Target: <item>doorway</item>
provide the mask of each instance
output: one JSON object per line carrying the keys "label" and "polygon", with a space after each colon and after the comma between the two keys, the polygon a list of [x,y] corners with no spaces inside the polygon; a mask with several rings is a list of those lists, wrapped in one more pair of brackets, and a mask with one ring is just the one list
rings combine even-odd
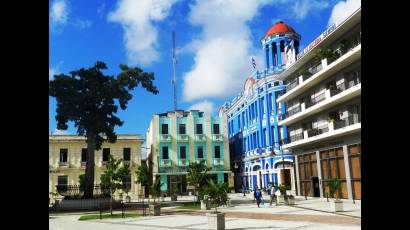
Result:
{"label": "doorway", "polygon": [[282,179],[281,177],[282,184],[286,185],[287,186],[291,186],[291,173],[290,169],[282,169],[281,171],[281,175]]}
{"label": "doorway", "polygon": [[312,182],[313,196],[316,197],[320,197],[319,179],[318,177],[312,177]]}

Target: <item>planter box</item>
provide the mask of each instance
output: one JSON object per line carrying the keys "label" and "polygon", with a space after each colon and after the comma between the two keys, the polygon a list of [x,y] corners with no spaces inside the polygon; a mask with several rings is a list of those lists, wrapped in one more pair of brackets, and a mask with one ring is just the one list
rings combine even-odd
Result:
{"label": "planter box", "polygon": [[207,201],[201,200],[201,210],[210,210],[210,205],[209,201]]}
{"label": "planter box", "polygon": [[295,198],[293,197],[289,197],[288,195],[286,204],[289,205],[294,205],[295,203]]}
{"label": "planter box", "polygon": [[171,195],[171,201],[177,201],[177,195]]}
{"label": "planter box", "polygon": [[151,216],[160,216],[161,212],[161,205],[159,204],[150,204],[149,207],[149,212]]}
{"label": "planter box", "polygon": [[277,204],[281,203],[285,203],[284,195],[281,195],[277,196]]}
{"label": "planter box", "polygon": [[339,212],[343,211],[343,202],[340,200],[334,200],[329,202],[330,210],[333,212]]}
{"label": "planter box", "polygon": [[224,230],[225,228],[225,213],[216,213],[212,212],[206,214],[208,223],[208,229],[219,230]]}

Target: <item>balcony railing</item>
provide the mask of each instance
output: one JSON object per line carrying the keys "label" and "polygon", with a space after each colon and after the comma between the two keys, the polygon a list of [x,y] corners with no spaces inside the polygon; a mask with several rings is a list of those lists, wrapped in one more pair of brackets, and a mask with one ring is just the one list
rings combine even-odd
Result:
{"label": "balcony railing", "polygon": [[223,141],[223,135],[221,134],[215,134],[211,135],[213,136],[213,141]]}
{"label": "balcony railing", "polygon": [[160,167],[171,167],[172,165],[172,160],[170,159],[161,159],[160,162]]}
{"label": "balcony railing", "polygon": [[307,132],[309,138],[315,136],[319,135],[323,133],[325,133],[329,131],[329,128],[327,127],[325,128],[320,128],[322,129],[315,128],[313,129],[309,129]]}
{"label": "balcony railing", "polygon": [[206,165],[207,165],[207,161],[206,158],[197,158],[196,161],[196,163],[201,163],[202,162]]}
{"label": "balcony railing", "polygon": [[289,110],[284,114],[278,114],[278,121],[280,121],[292,116],[300,112],[301,112],[301,107],[300,105],[298,106],[293,108]]}
{"label": "balcony railing", "polygon": [[324,92],[319,95],[306,101],[305,103],[305,107],[306,109],[313,106],[326,99],[325,92]]}
{"label": "balcony railing", "polygon": [[213,161],[213,165],[216,166],[223,166],[224,164],[224,159],[222,158],[215,158]]}
{"label": "balcony railing", "polygon": [[345,79],[346,82],[344,82],[340,84],[336,85],[336,87],[330,89],[330,95],[333,96],[334,96],[346,90],[359,84],[360,82],[360,77],[355,77],[349,81]]}
{"label": "balcony railing", "polygon": [[81,166],[82,168],[86,167],[86,162],[81,162]]}
{"label": "balcony railing", "polygon": [[303,133],[299,133],[294,135],[289,136],[290,143],[291,142],[293,142],[304,139]]}
{"label": "balcony railing", "polygon": [[172,140],[172,136],[169,134],[160,134],[160,141],[163,142],[171,142]]}
{"label": "balcony railing", "polygon": [[360,115],[358,114],[354,114],[347,117],[349,118],[345,119],[336,121],[334,121],[334,128],[335,130],[349,126],[360,122]]}
{"label": "balcony railing", "polygon": [[293,89],[294,88],[299,85],[299,81],[297,77],[295,80],[294,80],[286,86],[286,92],[287,92]]}
{"label": "balcony railing", "polygon": [[202,142],[206,141],[206,136],[203,134],[195,134],[195,141]]}
{"label": "balcony railing", "polygon": [[59,166],[62,167],[67,167],[68,166],[68,162],[59,162]]}
{"label": "balcony railing", "polygon": [[323,69],[322,63],[321,62],[319,63],[318,64],[314,66],[309,69],[309,72],[313,75],[317,73]]}
{"label": "balcony railing", "polygon": [[190,139],[189,138],[187,134],[179,134],[178,137],[178,141],[185,142],[186,142]]}
{"label": "balcony railing", "polygon": [[187,159],[179,159],[178,162],[178,166],[185,167],[187,167],[189,164],[189,160]]}

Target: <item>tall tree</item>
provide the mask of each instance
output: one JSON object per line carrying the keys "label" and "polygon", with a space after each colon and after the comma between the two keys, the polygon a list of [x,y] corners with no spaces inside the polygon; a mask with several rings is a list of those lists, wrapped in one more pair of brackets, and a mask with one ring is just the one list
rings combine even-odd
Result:
{"label": "tall tree", "polygon": [[54,76],[54,80],[51,80],[49,84],[49,95],[56,98],[57,104],[56,114],[57,128],[61,130],[66,130],[68,121],[74,122],[78,134],[86,137],[87,149],[87,155],[84,198],[93,198],[94,182],[94,151],[100,149],[104,139],[112,143],[115,143],[117,137],[114,128],[124,123],[115,115],[118,109],[118,103],[122,110],[126,110],[128,102],[132,97],[131,91],[136,87],[140,85],[148,91],[154,94],[158,93],[157,87],[153,85],[154,73],[148,73],[137,67],[131,68],[126,65],[120,65],[121,72],[116,77],[104,74],[102,70],[108,69],[105,63],[98,61],[94,66],[86,69],[84,68],[70,72],[70,75],[60,74]]}
{"label": "tall tree", "polygon": [[194,186],[194,195],[196,196],[196,200],[199,201],[198,197],[197,192],[199,188],[205,188],[203,187],[207,185],[207,180],[209,179],[209,175],[206,173],[212,169],[206,166],[205,161],[202,161],[198,163],[193,161],[190,165],[189,163],[187,178],[189,183]]}
{"label": "tall tree", "polygon": [[[149,188],[149,170],[146,164],[143,164],[139,166],[135,172],[136,174],[136,180],[135,182],[140,184],[144,189],[144,194],[146,190],[145,188]],[[148,191],[149,194],[149,189],[147,189]]]}

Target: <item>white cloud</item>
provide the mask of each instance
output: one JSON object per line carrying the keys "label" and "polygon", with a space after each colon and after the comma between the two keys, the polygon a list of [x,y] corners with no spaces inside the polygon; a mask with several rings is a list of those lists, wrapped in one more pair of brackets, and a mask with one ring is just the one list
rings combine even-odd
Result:
{"label": "white cloud", "polygon": [[68,2],[65,0],[56,0],[51,4],[51,8],[49,13],[51,29],[54,30],[58,29],[59,27],[63,26],[67,23],[69,14],[70,13],[68,5]]}
{"label": "white cloud", "polygon": [[60,68],[63,63],[61,60],[56,66],[49,67],[49,80],[53,80],[54,79],[54,75],[59,74],[61,73]]}
{"label": "white cloud", "polygon": [[65,135],[69,134],[67,130],[60,130],[56,128],[53,132],[53,135]]}
{"label": "white cloud", "polygon": [[153,23],[164,20],[169,14],[171,7],[178,0],[147,0],[143,1],[127,0],[122,0],[118,2],[115,11],[109,13],[108,20],[112,22],[116,22],[121,24],[125,32],[124,36],[125,46],[127,50],[128,62],[131,64],[137,64],[148,65],[159,59],[159,54],[156,48],[158,33],[157,29]]}
{"label": "white cloud", "polygon": [[201,102],[199,102],[191,106],[188,110],[199,110],[204,112],[205,114],[212,115],[214,114],[214,106],[213,102],[207,101],[209,100],[205,100]]}
{"label": "white cloud", "polygon": [[361,7],[361,0],[349,0],[345,1],[341,1],[335,5],[333,9],[330,17],[328,23],[328,25],[332,25],[333,23],[337,23],[341,22],[349,16],[355,11],[359,8]]}
{"label": "white cloud", "polygon": [[224,0],[211,0],[209,1],[197,1],[191,6],[191,10],[189,16],[189,22],[193,25],[200,26],[202,29],[201,37],[192,41],[189,45],[185,46],[185,51],[195,51],[194,64],[188,72],[184,73],[184,81],[183,90],[184,100],[191,101],[196,99],[213,98],[224,98],[237,93],[246,78],[250,73],[250,57],[259,50],[252,47],[251,38],[251,33],[247,23],[257,15],[259,9],[268,3],[268,1],[249,0],[244,1]]}
{"label": "white cloud", "polygon": [[298,1],[295,1],[293,6],[292,7],[292,16],[296,19],[304,19],[308,14],[313,12],[315,11],[319,11],[328,7],[329,5],[330,4],[326,1],[308,0],[302,0]]}

